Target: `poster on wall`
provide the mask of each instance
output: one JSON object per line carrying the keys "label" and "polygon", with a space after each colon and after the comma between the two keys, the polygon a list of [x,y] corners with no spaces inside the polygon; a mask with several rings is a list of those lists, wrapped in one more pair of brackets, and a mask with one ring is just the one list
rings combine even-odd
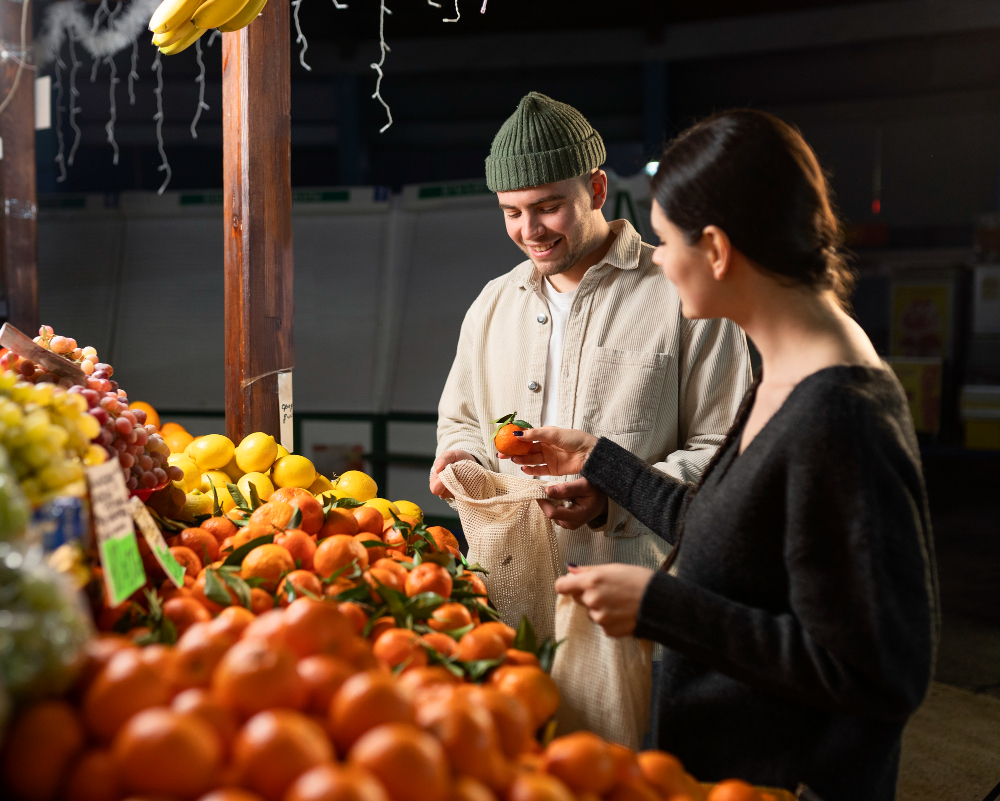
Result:
{"label": "poster on wall", "polygon": [[942,359],[949,357],[951,350],[952,326],[952,303],[953,283],[947,280],[906,280],[894,279],[891,286],[891,355],[895,357],[937,358]]}
{"label": "poster on wall", "polygon": [[941,358],[891,357],[887,360],[896,374],[907,396],[915,429],[919,432],[935,434],[939,431],[941,416],[942,382],[942,362]]}

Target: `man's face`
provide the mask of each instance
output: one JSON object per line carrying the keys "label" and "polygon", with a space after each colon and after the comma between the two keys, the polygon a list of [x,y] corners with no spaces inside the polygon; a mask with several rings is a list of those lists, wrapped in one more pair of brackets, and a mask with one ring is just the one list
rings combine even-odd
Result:
{"label": "man's face", "polygon": [[533,263],[539,273],[546,276],[557,275],[570,269],[598,244],[594,240],[598,229],[594,211],[602,207],[606,194],[607,178],[604,172],[599,170],[593,174],[525,189],[498,193],[498,201],[504,215],[508,235]]}

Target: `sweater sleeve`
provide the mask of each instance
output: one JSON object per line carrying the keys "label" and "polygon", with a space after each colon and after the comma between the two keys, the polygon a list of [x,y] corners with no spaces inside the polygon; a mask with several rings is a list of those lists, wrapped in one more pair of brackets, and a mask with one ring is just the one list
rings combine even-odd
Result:
{"label": "sweater sleeve", "polygon": [[677,576],[657,574],[646,588],[635,636],[652,639],[752,686],[815,706],[882,720],[905,720],[922,701],[930,681],[937,638],[937,599],[926,500],[914,442],[905,436],[909,420],[859,411],[848,397],[832,404],[829,423],[801,433],[787,461],[784,563],[788,578],[788,611],[768,610],[744,605]]}
{"label": "sweater sleeve", "polygon": [[686,504],[694,485],[680,481],[652,468],[641,459],[607,438],[600,438],[583,468],[582,475],[603,491],[615,502],[672,545],[676,545],[678,528]]}

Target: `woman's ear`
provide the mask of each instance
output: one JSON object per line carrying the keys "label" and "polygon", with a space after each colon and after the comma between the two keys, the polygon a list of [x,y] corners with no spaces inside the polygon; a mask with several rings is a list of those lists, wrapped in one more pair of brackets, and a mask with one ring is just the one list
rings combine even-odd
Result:
{"label": "woman's ear", "polygon": [[713,277],[717,282],[725,279],[730,271],[733,254],[733,247],[727,234],[717,226],[711,225],[704,228],[700,244],[709,262]]}

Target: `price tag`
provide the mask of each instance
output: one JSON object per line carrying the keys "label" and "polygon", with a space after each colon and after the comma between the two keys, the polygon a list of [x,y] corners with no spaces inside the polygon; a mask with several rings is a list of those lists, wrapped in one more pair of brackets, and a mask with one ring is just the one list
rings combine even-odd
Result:
{"label": "price tag", "polygon": [[290,452],[294,453],[293,399],[292,388],[292,370],[278,372],[278,393],[280,420],[279,436],[282,446]]}
{"label": "price tag", "polygon": [[137,544],[127,491],[120,466],[116,459],[103,464],[86,468],[86,476],[90,491],[91,505],[101,563],[110,606],[117,606],[145,584],[146,578]]}
{"label": "price tag", "polygon": [[185,568],[177,562],[167,545],[162,533],[150,514],[145,505],[138,497],[132,497],[129,501],[133,518],[154,556],[174,585],[179,588],[183,586]]}

